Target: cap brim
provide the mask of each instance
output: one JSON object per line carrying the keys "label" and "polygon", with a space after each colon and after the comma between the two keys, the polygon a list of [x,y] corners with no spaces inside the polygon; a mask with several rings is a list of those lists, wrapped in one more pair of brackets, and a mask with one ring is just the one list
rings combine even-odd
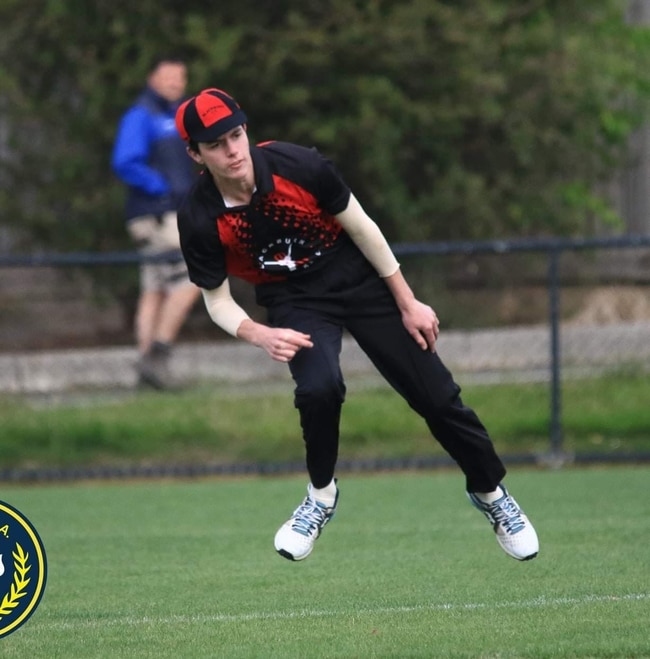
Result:
{"label": "cap brim", "polygon": [[238,110],[230,116],[223,119],[210,126],[201,128],[197,131],[192,132],[190,139],[196,142],[208,143],[217,141],[223,135],[236,127],[247,123],[247,118],[243,111]]}

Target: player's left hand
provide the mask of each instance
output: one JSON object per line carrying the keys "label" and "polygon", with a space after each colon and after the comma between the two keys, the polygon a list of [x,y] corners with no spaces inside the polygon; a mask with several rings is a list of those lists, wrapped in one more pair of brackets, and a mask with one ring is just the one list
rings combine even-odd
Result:
{"label": "player's left hand", "polygon": [[437,339],[439,334],[439,320],[433,308],[417,300],[413,300],[406,309],[402,309],[402,317],[403,323],[408,332],[423,350],[428,350],[435,352]]}

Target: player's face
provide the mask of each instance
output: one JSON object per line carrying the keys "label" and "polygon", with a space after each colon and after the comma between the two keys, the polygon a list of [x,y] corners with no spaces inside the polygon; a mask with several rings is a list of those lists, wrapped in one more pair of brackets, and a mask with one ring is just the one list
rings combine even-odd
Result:
{"label": "player's face", "polygon": [[149,86],[159,95],[168,101],[172,103],[181,99],[185,92],[187,81],[187,70],[185,65],[181,63],[167,62],[163,62],[149,75],[148,82]]}
{"label": "player's face", "polygon": [[254,175],[249,146],[249,142],[245,126],[240,125],[219,137],[216,141],[208,143],[199,143],[199,152],[193,156],[196,161],[206,166],[216,181],[231,181],[252,180]]}

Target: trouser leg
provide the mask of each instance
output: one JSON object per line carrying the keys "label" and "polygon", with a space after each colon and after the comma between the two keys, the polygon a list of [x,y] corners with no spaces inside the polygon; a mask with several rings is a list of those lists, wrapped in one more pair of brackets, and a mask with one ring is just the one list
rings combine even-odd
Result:
{"label": "trouser leg", "polygon": [[505,467],[497,455],[487,431],[473,410],[463,404],[460,395],[460,388],[437,354],[422,350],[404,328],[398,310],[392,310],[390,301],[385,311],[370,320],[366,317],[353,315],[348,324],[348,328],[364,351],[387,381],[401,394],[412,408],[423,417],[435,438],[458,464],[466,477],[467,491],[485,492],[494,490],[505,475]]}
{"label": "trouser leg", "polygon": [[271,319],[274,325],[290,327],[311,335],[313,347],[300,350],[288,364],[295,383],[294,403],[299,413],[306,453],[306,466],[312,485],[317,488],[326,487],[332,480],[338,456],[340,415],[345,395],[345,386],[339,363],[342,337],[342,327],[325,316],[314,312],[297,309],[284,309],[280,312],[276,310]]}

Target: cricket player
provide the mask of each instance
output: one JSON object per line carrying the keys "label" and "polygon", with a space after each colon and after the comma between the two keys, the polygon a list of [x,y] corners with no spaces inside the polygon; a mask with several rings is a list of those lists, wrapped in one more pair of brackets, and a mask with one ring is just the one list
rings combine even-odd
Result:
{"label": "cricket player", "polygon": [[[263,349],[273,359],[287,363],[295,384],[295,406],[299,413],[309,478],[306,497],[275,535],[275,549],[282,557],[299,562],[309,556],[322,530],[335,514],[340,496],[335,472],[338,451],[340,415],[347,390],[339,363],[343,332],[347,329],[386,380],[426,422],[432,434],[462,469],[469,501],[488,518],[505,553],[520,561],[534,558],[540,549],[536,532],[525,514],[502,483],[506,471],[482,422],[461,400],[460,389],[436,352],[439,322],[433,309],[416,298],[378,225],[368,216],[332,163],[315,149],[277,141],[249,144],[246,114],[231,96],[220,89],[205,89],[179,106],[175,123],[191,158],[205,169],[177,213],[181,245],[191,279],[201,289],[208,312],[215,323],[234,336]],[[268,323],[254,322],[232,297],[228,278],[238,277],[255,286],[256,301],[268,311]]]}

